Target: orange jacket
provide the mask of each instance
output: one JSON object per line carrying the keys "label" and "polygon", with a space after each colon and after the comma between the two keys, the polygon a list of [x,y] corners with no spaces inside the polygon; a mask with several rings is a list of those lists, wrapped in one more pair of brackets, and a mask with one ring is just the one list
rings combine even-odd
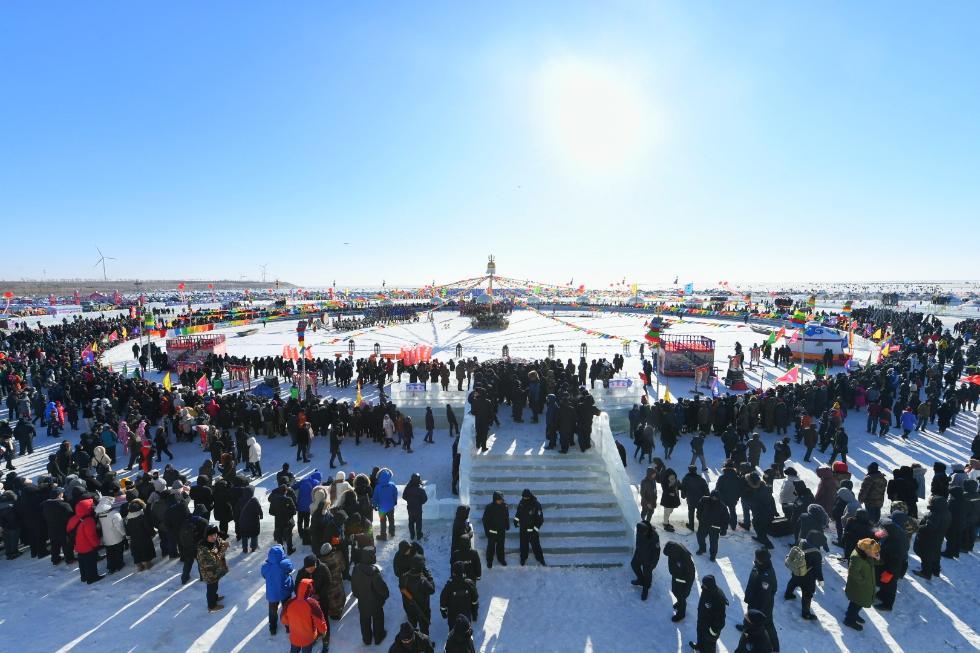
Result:
{"label": "orange jacket", "polygon": [[312,644],[323,635],[328,632],[328,626],[318,601],[311,596],[313,584],[311,577],[299,581],[296,596],[284,605],[280,619],[281,623],[288,629],[290,644],[302,647],[308,646]]}

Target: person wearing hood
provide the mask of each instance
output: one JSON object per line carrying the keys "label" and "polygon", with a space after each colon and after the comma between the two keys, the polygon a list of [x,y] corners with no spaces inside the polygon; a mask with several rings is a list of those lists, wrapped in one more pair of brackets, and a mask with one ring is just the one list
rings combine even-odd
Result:
{"label": "person wearing hood", "polygon": [[297,498],[298,531],[302,542],[305,544],[309,544],[309,536],[311,507],[313,500],[313,490],[321,484],[322,477],[318,470],[314,470],[312,473],[295,483],[292,487],[296,494]]}
{"label": "person wearing hood", "polygon": [[779,653],[778,643],[773,643],[772,638],[775,631],[768,616],[762,611],[757,609],[749,609],[746,613],[743,623],[736,627],[742,632],[734,653]]}
{"label": "person wearing hood", "polygon": [[705,575],[701,583],[701,593],[698,604],[697,631],[697,640],[689,642],[690,648],[701,653],[716,653],[718,640],[725,624],[726,608],[728,600],[717,586],[714,575]]}
{"label": "person wearing hood", "polygon": [[433,644],[426,633],[413,627],[411,623],[405,621],[401,626],[395,640],[389,648],[389,653],[434,653],[434,649]]}
{"label": "person wearing hood", "polygon": [[963,483],[964,495],[968,505],[967,522],[963,537],[962,550],[965,552],[972,552],[974,548],[978,527],[980,524],[980,493],[978,493],[978,481],[974,479],[968,479]]}
{"label": "person wearing hood", "polygon": [[[795,588],[800,587],[802,594],[802,619],[807,620],[815,620],[818,618],[811,611],[812,598],[816,590],[816,583],[824,581],[823,570],[823,557],[818,547],[806,536],[799,540],[797,545],[804,558],[805,564],[803,568],[798,570],[790,567],[792,574],[787,584],[783,596],[785,600],[795,600]],[[788,554],[786,560],[788,568],[791,557]]]}
{"label": "person wearing hood", "polygon": [[853,552],[850,554],[845,592],[849,602],[843,624],[858,631],[862,630],[864,621],[860,616],[860,609],[872,607],[875,590],[875,583],[876,575],[874,569],[880,558],[880,545],[874,539],[864,538],[858,542]]}
{"label": "person wearing hood", "polygon": [[399,579],[399,588],[407,620],[413,627],[428,635],[431,621],[431,613],[430,598],[435,592],[435,587],[431,572],[426,568],[424,556],[416,554],[411,560],[409,568]]}
{"label": "person wearing hood", "polygon": [[52,565],[58,565],[61,561],[63,552],[66,563],[70,563],[75,561],[74,551],[67,545],[66,534],[67,525],[73,514],[70,504],[64,500],[64,489],[57,487],[51,491],[50,498],[42,502],[42,512],[49,536]]}
{"label": "person wearing hood", "polygon": [[346,600],[346,594],[343,583],[346,566],[346,562],[341,551],[327,542],[320,546],[318,558],[319,565],[326,568],[328,574],[327,585],[325,594],[321,591],[316,592],[322,605],[332,620],[341,620]]}
{"label": "person wearing hood", "polygon": [[286,545],[287,553],[291,555],[295,550],[293,544],[293,529],[295,525],[296,505],[295,494],[288,485],[283,484],[269,494],[269,512],[274,518],[274,539],[277,543]]}
{"label": "person wearing hood", "polygon": [[97,573],[98,549],[101,543],[97,530],[93,499],[86,498],[78,501],[75,506],[74,515],[67,523],[67,532],[69,540],[74,539],[74,550],[78,558],[80,575],[83,582],[90,584],[103,579],[104,575]]}
{"label": "person wearing hood", "polygon": [[124,544],[127,534],[123,519],[119,510],[114,510],[114,501],[108,496],[103,496],[95,508],[95,513],[100,523],[102,535],[102,542],[105,547],[106,555],[107,572],[111,574],[125,567],[124,556]]}
{"label": "person wearing hood", "polygon": [[454,549],[450,558],[450,567],[460,561],[464,566],[464,575],[475,583],[481,579],[482,575],[482,563],[479,555],[472,547],[472,534],[460,537],[458,543],[458,548]]}
{"label": "person wearing hood", "polygon": [[268,604],[268,625],[271,635],[276,635],[277,631],[279,606],[291,597],[294,589],[293,579],[291,575],[294,568],[292,562],[287,556],[281,545],[277,544],[270,548],[266,559],[261,568],[261,574],[265,581],[265,593]]}
{"label": "person wearing hood", "polygon": [[541,505],[530,489],[525,488],[522,493],[522,497],[517,506],[513,522],[519,533],[520,551],[520,565],[525,566],[529,552],[529,544],[536,560],[541,565],[546,565],[540,543],[539,530],[543,524],[544,517]]}
{"label": "person wearing hood", "polygon": [[440,614],[447,619],[449,624],[453,624],[460,615],[466,616],[475,621],[479,611],[479,597],[476,584],[465,575],[465,565],[461,562],[457,562],[452,565],[450,578],[440,594]]}
{"label": "person wearing hood", "polygon": [[343,505],[344,497],[345,493],[349,492],[353,492],[353,488],[347,481],[347,476],[344,471],[339,471],[335,474],[334,481],[330,487],[329,493],[330,505],[335,506]]}
{"label": "person wearing hood", "polygon": [[698,544],[697,555],[705,554],[706,543],[709,548],[710,559],[713,563],[717,557],[719,537],[727,534],[729,512],[721,501],[718,491],[713,491],[708,495],[702,497],[697,507],[697,526],[696,537]]}
{"label": "person wearing hood", "polygon": [[900,501],[904,503],[908,510],[908,515],[914,518],[918,516],[917,507],[917,502],[918,498],[917,489],[917,483],[914,477],[913,469],[907,465],[894,470],[892,479],[888,481],[886,488],[886,492],[888,499],[892,502]]}
{"label": "person wearing hood", "polygon": [[800,517],[797,524],[796,535],[796,539],[807,538],[810,544],[816,547],[823,548],[825,552],[829,552],[829,548],[826,537],[824,533],[829,524],[829,518],[823,508],[819,504],[811,503]]}
{"label": "person wearing hood", "polygon": [[362,551],[351,575],[351,592],[357,600],[362,638],[365,645],[380,644],[387,636],[384,625],[384,604],[389,596],[389,589],[383,578],[381,570],[375,563],[375,556],[373,551]]}
{"label": "person wearing hood", "polygon": [[858,501],[864,505],[873,523],[876,523],[880,519],[881,513],[887,487],[887,480],[884,475],[879,470],[878,464],[875,462],[868,464],[866,476],[862,482],[858,497]]}
{"label": "person wearing hood", "polygon": [[929,500],[927,512],[920,521],[913,548],[914,552],[921,558],[921,569],[912,572],[922,578],[928,580],[941,572],[940,560],[943,541],[949,529],[951,518],[946,497],[933,495]]}
{"label": "person wearing hood", "polygon": [[951,486],[949,490],[948,508],[950,516],[950,520],[946,535],[946,547],[941,556],[950,559],[955,559],[959,557],[964,537],[964,532],[968,524],[969,505],[965,497],[962,486]]}
{"label": "person wearing hood", "polygon": [[846,520],[842,542],[844,560],[849,560],[850,554],[856,545],[860,540],[874,537],[874,527],[866,511],[862,508],[858,508],[851,517],[846,518]]}
{"label": "person wearing hood", "polygon": [[423,539],[422,525],[423,507],[428,500],[428,496],[423,486],[423,482],[420,474],[414,473],[410,478],[408,485],[404,489],[402,497],[407,505],[408,521],[409,533],[412,541]]}
{"label": "person wearing hood", "polygon": [[473,640],[473,631],[469,618],[464,614],[458,614],[455,620],[452,624],[452,628],[445,644],[444,653],[475,653],[475,648]]}
{"label": "person wearing hood", "polygon": [[831,467],[827,466],[821,466],[815,471],[819,479],[817,490],[815,494],[815,502],[821,505],[828,514],[832,512],[833,507],[836,500],[839,487],[839,482],[833,474]]}
{"label": "person wearing hood", "polygon": [[247,439],[248,452],[247,455],[247,468],[251,473],[252,478],[258,478],[262,476],[261,465],[261,446],[257,441],[253,435]]}
{"label": "person wearing hood", "polygon": [[670,541],[663,546],[663,553],[668,563],[668,571],[671,577],[671,592],[675,599],[673,606],[674,613],[671,619],[675,623],[684,619],[686,615],[686,604],[695,579],[695,566],[690,552],[680,542]]}
{"label": "person wearing hood", "polygon": [[199,475],[194,486],[189,489],[188,496],[194,502],[195,508],[200,505],[205,510],[205,517],[209,519],[215,503],[213,490],[211,486],[211,479],[207,476]]}
{"label": "person wearing hood", "polygon": [[380,528],[376,539],[385,540],[395,535],[394,516],[394,509],[398,499],[398,491],[393,481],[393,474],[390,469],[384,468],[379,472],[376,485],[371,498],[371,504],[378,511]]}
{"label": "person wearing hood", "polygon": [[[288,599],[284,605],[279,619],[286,628],[289,634],[290,648],[291,653],[310,653],[315,642],[327,635],[329,631],[329,626],[323,613],[321,606],[313,593],[313,579],[305,578],[297,584],[295,597]],[[324,651],[327,651],[328,640],[324,640]]]}
{"label": "person wearing hood", "polygon": [[631,584],[642,587],[641,600],[646,601],[652,584],[652,574],[659,561],[661,553],[659,537],[654,527],[648,521],[642,521],[636,524],[636,537],[634,551],[631,562],[631,566],[636,578]]}
{"label": "person wearing hood", "polygon": [[850,481],[844,481],[842,486],[838,489],[837,498],[831,512],[831,516],[835,522],[837,537],[833,545],[843,547],[843,538],[844,526],[847,521],[856,514],[857,510],[861,509],[861,505],[854,495]]}
{"label": "person wearing hood", "polygon": [[946,464],[941,462],[935,462],[933,466],[933,475],[930,487],[931,495],[938,496],[948,497],[949,493],[950,481],[947,471]]}
{"label": "person wearing hood", "polygon": [[206,528],[205,537],[198,546],[197,553],[198,567],[202,582],[206,585],[206,599],[209,613],[222,610],[224,606],[220,602],[224,597],[218,594],[219,581],[228,571],[225,555],[229,545],[227,540],[221,536],[217,526],[211,525]]}
{"label": "person wearing hood", "polygon": [[486,558],[488,569],[492,568],[494,555],[502,566],[507,566],[505,558],[505,536],[510,527],[509,509],[501,492],[493,491],[492,500],[485,508],[482,519],[485,537],[487,541]]}
{"label": "person wearing hood", "polygon": [[456,510],[452,527],[451,550],[454,551],[460,548],[460,539],[466,537],[472,540],[473,534],[473,530],[471,522],[469,521],[470,509],[469,505],[458,505]]}
{"label": "person wearing hood", "polygon": [[[765,548],[760,548],[755,551],[754,563],[745,588],[744,597],[748,613],[757,612],[762,614],[765,618],[763,623],[753,618],[753,627],[757,626],[768,635],[769,651],[779,652],[779,642],[773,619],[774,598],[778,590],[778,581],[772,564],[769,550]],[[744,641],[748,622],[735,627],[742,631]]]}
{"label": "person wearing hood", "polygon": [[102,444],[93,448],[93,454],[89,463],[92,468],[96,470],[96,473],[101,476],[111,470],[112,462],[111,458],[106,451],[106,449]]}
{"label": "person wearing hood", "polygon": [[896,596],[898,580],[904,577],[908,568],[908,551],[909,547],[908,538],[905,528],[906,514],[901,512],[893,512],[892,517],[886,517],[881,520],[881,530],[875,534],[881,545],[877,596],[879,603],[875,605],[876,610],[883,611],[892,610]]}
{"label": "person wearing hood", "polygon": [[232,488],[226,479],[219,477],[214,482],[212,487],[213,509],[214,518],[218,521],[221,532],[227,535],[229,522],[233,521],[235,513],[234,506],[235,502],[233,496]]}
{"label": "person wearing hood", "polygon": [[125,530],[130,539],[130,549],[134,563],[139,571],[149,570],[156,555],[156,550],[153,539],[156,531],[153,526],[145,504],[142,500],[137,499],[130,502],[125,520]]}
{"label": "person wearing hood", "polygon": [[236,524],[236,533],[242,543],[242,553],[256,552],[258,537],[260,530],[260,523],[264,515],[259,501],[254,495],[254,487],[247,485],[240,489],[240,496],[238,500],[238,506]]}

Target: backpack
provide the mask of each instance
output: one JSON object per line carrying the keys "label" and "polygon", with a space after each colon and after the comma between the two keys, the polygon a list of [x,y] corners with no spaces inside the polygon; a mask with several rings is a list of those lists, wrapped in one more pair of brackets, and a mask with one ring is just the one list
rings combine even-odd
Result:
{"label": "backpack", "polygon": [[806,575],[809,570],[806,562],[804,550],[799,545],[794,545],[786,556],[784,562],[785,566],[789,569],[794,577],[801,577]]}

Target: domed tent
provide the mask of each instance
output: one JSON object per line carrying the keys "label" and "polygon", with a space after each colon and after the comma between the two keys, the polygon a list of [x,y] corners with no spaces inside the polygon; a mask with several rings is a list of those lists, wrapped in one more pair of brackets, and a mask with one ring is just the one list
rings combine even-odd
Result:
{"label": "domed tent", "polygon": [[848,341],[848,333],[832,328],[823,326],[816,322],[808,322],[800,331],[795,339],[788,343],[795,361],[804,360],[810,362],[822,362],[826,350],[830,350],[833,356],[833,365],[843,365],[849,356]]}

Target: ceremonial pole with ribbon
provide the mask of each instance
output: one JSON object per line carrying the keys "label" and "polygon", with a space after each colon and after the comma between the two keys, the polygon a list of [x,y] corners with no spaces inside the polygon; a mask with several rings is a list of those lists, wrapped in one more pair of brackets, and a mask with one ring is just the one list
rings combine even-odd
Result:
{"label": "ceremonial pole with ribbon", "polygon": [[305,338],[306,320],[299,320],[296,328],[298,344],[300,351],[300,400],[302,401],[305,395],[306,378],[305,353]]}

